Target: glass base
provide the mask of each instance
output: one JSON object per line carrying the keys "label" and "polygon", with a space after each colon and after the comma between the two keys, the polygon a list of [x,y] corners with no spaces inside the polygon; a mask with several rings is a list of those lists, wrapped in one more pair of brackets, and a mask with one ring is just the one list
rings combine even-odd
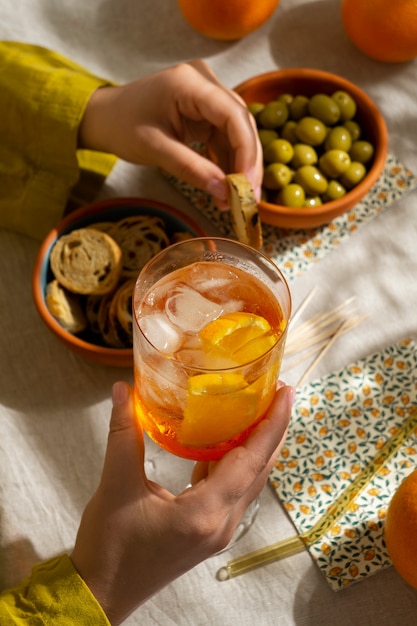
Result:
{"label": "glass base", "polygon": [[234,533],[229,543],[221,550],[217,552],[215,556],[221,554],[230,549],[249,531],[253,524],[256,518],[259,509],[260,503],[259,496],[249,505],[236,528]]}
{"label": "glass base", "polygon": [[[171,454],[162,449],[145,435],[146,449],[145,471],[148,479],[157,483],[168,490],[175,495],[179,495],[185,489],[190,486],[190,479],[195,462]],[[253,524],[259,509],[259,498],[256,498],[247,508],[234,532],[232,538],[225,548],[215,554],[220,554],[232,548],[249,530]]]}

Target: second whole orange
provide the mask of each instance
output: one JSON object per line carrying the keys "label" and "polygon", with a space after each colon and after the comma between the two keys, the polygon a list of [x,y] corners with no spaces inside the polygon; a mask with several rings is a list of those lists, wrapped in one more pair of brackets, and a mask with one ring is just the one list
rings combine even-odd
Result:
{"label": "second whole orange", "polygon": [[393,565],[402,578],[417,590],[417,470],[413,470],[401,483],[390,500],[384,526],[384,536],[387,550]]}
{"label": "second whole orange", "polygon": [[219,40],[237,40],[249,34],[261,26],[271,17],[279,3],[279,0],[177,0],[181,12],[188,23],[198,32],[208,37]]}
{"label": "second whole orange", "polygon": [[417,56],[417,0],[342,0],[341,13],[344,29],[348,37],[357,48],[366,55],[375,60],[394,63],[410,61]]}

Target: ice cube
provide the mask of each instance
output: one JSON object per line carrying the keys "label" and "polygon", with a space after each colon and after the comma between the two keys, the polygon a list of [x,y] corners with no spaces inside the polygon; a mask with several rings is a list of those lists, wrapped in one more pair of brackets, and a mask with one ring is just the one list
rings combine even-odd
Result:
{"label": "ice cube", "polygon": [[181,349],[175,356],[176,359],[189,366],[203,370],[223,370],[237,367],[237,362],[231,358],[222,354],[220,351],[216,353],[215,352],[207,353],[201,350],[191,349]]}
{"label": "ice cube", "polygon": [[216,301],[217,305],[222,307],[222,313],[239,311],[243,310],[243,302],[234,298],[232,294],[240,280],[238,275],[229,267],[219,265],[216,269],[215,274],[209,265],[208,268],[202,267],[198,274],[193,277],[193,287],[197,290],[205,297]]}
{"label": "ice cube", "polygon": [[237,312],[245,310],[244,309],[244,302],[240,300],[235,300],[229,299],[221,303],[222,308],[224,313],[233,313]]}
{"label": "ice cube", "polygon": [[172,355],[178,350],[182,340],[180,332],[170,324],[164,313],[158,312],[141,317],[139,321],[139,325],[142,331],[148,340],[156,349],[165,354]]}
{"label": "ice cube", "polygon": [[238,280],[238,276],[232,266],[226,264],[222,265],[221,263],[214,266],[210,263],[204,263],[196,266],[194,271],[191,276],[192,285],[201,292],[209,291],[219,287],[223,287]]}
{"label": "ice cube", "polygon": [[177,407],[184,408],[185,406],[188,381],[188,377],[184,368],[177,363],[169,359],[159,359],[158,363],[148,364],[143,373],[143,379],[147,381],[143,394],[153,402],[172,411],[172,413],[177,413]]}
{"label": "ice cube", "polygon": [[222,306],[206,298],[192,288],[186,285],[182,285],[176,289],[175,293],[166,300],[165,311],[168,318],[171,322],[184,331],[193,332],[199,332],[206,324],[220,316],[224,310]]}

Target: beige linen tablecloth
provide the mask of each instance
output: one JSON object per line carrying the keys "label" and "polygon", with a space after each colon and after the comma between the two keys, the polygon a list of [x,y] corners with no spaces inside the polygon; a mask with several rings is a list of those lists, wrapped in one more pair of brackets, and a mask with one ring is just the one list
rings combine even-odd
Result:
{"label": "beige linen tablecloth", "polygon": [[[0,231],[0,366],[0,584],[4,588],[28,573],[35,562],[71,548],[84,505],[96,485],[101,469],[110,412],[110,388],[118,378],[132,379],[131,371],[107,368],[89,363],[66,350],[43,326],[35,310],[31,294],[31,272],[38,245],[30,240]],[[282,0],[273,18],[263,28],[237,43],[224,43],[208,40],[192,31],[179,14],[175,0],[61,0],[1,0],[0,37],[45,45],[69,56],[99,74],[118,81],[130,80],[183,60],[199,56],[207,60],[223,82],[230,87],[259,72],[294,66],[309,66],[336,72],[359,84],[378,104],[387,121],[391,153],[417,174],[417,60],[407,64],[387,65],[369,60],[354,49],[343,33],[338,0]],[[161,592],[127,620],[126,624],[195,626],[219,624],[300,626],[411,625],[417,624],[417,593],[406,585],[391,567],[337,594],[330,589],[308,554],[302,553],[222,584],[215,580],[216,571],[229,557],[224,555],[208,560]],[[311,381],[416,333],[417,288],[417,191],[413,191],[360,229],[291,284],[296,307],[313,286],[319,288],[308,314],[335,306],[354,295],[367,320],[353,332],[339,339],[310,377]],[[166,202],[196,214],[187,202],[157,171],[119,163],[107,182],[101,196],[138,195]],[[295,533],[273,490],[269,486],[263,491],[257,523],[229,556],[236,556]],[[289,372],[287,381],[295,383],[302,370]]]}

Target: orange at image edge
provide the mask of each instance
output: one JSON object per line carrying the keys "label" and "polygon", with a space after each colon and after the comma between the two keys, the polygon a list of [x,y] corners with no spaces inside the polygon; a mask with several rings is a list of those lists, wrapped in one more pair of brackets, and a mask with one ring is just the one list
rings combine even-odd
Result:
{"label": "orange at image edge", "polygon": [[184,18],[193,29],[203,35],[220,41],[231,41],[241,39],[262,26],[272,15],[279,4],[279,0],[177,0],[179,8]]}
{"label": "orange at image edge", "polygon": [[415,0],[342,0],[341,7],[341,16],[344,29],[347,36],[355,47],[366,56],[377,61],[388,63],[401,63],[408,62],[417,57],[417,4]]}
{"label": "orange at image edge", "polygon": [[408,584],[417,590],[417,469],[414,469],[402,482],[392,497],[388,507],[384,528],[384,537],[387,550],[393,565],[397,572]]}

